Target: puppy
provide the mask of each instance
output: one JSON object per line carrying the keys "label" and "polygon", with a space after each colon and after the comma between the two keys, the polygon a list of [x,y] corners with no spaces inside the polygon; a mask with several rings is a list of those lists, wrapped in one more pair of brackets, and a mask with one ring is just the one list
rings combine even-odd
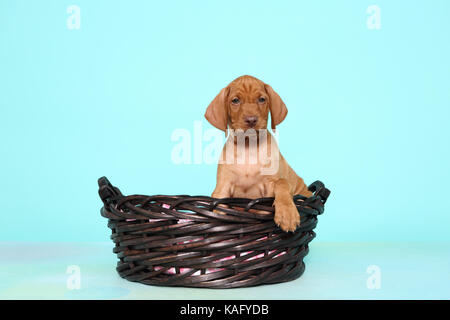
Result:
{"label": "puppy", "polygon": [[218,198],[238,197],[247,198],[274,197],[275,215],[275,222],[283,231],[294,231],[300,224],[300,217],[293,200],[293,195],[300,194],[308,197],[312,195],[303,181],[288,164],[279,151],[276,141],[267,129],[269,111],[271,115],[271,127],[274,132],[276,127],[284,120],[287,114],[287,109],[281,98],[269,85],[254,77],[246,75],[233,80],[227,87],[223,88],[207,108],[205,117],[212,125],[228,134],[228,138],[223,149],[217,172],[217,185],[211,197]]}

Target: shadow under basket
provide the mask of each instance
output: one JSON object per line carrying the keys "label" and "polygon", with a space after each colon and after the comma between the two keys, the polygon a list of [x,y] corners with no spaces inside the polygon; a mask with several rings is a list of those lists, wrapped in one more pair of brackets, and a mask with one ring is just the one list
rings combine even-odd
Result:
{"label": "shadow under basket", "polygon": [[301,276],[305,269],[303,259],[309,251],[308,244],[316,236],[313,230],[317,224],[317,216],[323,213],[325,203],[330,193],[320,181],[313,182],[308,188],[314,194],[308,198],[297,194],[293,199],[300,215],[301,225],[293,232],[284,232],[274,222],[273,198],[248,199],[240,198],[217,199],[205,196],[193,196],[181,195],[175,196],[157,195],[153,196],[135,195],[125,196],[104,177],[98,180],[100,196],[104,204],[100,214],[108,220],[108,226],[112,231],[111,238],[115,244],[113,251],[119,259],[116,269],[120,276],[130,281],[151,285],[214,288],[237,288],[291,281]]}

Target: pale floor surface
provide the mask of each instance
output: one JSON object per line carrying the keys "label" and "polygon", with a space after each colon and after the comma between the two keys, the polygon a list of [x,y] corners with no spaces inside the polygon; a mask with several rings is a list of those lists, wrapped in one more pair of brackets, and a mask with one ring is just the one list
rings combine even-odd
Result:
{"label": "pale floor surface", "polygon": [[[119,277],[115,270],[116,258],[112,251],[113,243],[26,243],[0,242],[0,299],[226,299],[359,299],[450,299],[450,244],[384,243],[311,243],[309,255],[305,258],[306,270],[302,277],[292,282],[248,288],[219,290],[215,289],[198,289],[148,286],[127,281]],[[70,275],[66,271],[70,265],[79,266],[81,274],[81,288],[77,290],[68,290],[67,280]],[[369,289],[367,283],[370,276],[367,269],[379,271],[380,288]]]}

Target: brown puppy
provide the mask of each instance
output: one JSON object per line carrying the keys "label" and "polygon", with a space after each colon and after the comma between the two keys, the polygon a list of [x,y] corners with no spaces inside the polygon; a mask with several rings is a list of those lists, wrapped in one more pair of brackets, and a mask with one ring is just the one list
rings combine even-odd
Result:
{"label": "brown puppy", "polygon": [[217,185],[211,196],[215,198],[238,197],[250,198],[275,197],[275,221],[284,231],[293,231],[300,225],[300,218],[293,200],[293,195],[300,194],[308,197],[312,195],[302,179],[293,170],[279,152],[275,139],[267,130],[268,116],[271,112],[271,124],[272,130],[286,118],[287,108],[277,93],[267,84],[251,76],[241,76],[233,81],[218,94],[208,107],[205,114],[206,119],[215,127],[230,134],[223,150],[217,173]]}

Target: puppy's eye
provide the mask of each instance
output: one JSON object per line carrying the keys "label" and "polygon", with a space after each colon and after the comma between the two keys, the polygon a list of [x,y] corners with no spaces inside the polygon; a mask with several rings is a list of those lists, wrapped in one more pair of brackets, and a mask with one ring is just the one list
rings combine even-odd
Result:
{"label": "puppy's eye", "polygon": [[236,105],[240,103],[240,102],[239,98],[235,98],[231,100],[232,104],[235,104]]}
{"label": "puppy's eye", "polygon": [[263,103],[267,100],[263,97],[260,97],[258,100],[259,103]]}

